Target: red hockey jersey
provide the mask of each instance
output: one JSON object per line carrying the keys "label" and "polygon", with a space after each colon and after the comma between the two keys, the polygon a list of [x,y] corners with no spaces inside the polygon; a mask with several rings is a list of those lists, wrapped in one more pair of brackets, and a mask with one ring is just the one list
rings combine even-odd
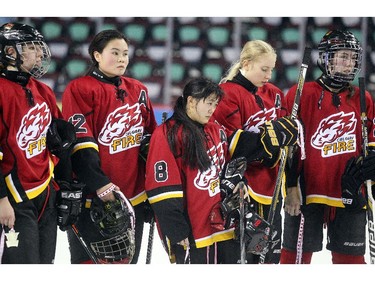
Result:
{"label": "red hockey jersey", "polygon": [[[117,95],[117,90],[114,84],[101,81],[91,76],[84,76],[71,81],[68,85],[63,95],[63,116],[76,126],[78,141],[73,150],[73,154],[81,150],[93,148],[99,152],[101,169],[111,182],[117,185],[134,206],[147,199],[144,189],[145,167],[144,161],[140,159],[139,155],[141,139],[144,133],[152,133],[157,125],[147,89],[143,84],[136,80],[128,77],[121,77],[121,83],[119,87],[124,93],[124,103]],[[95,190],[102,186],[95,186]],[[84,165],[85,159],[81,159]],[[95,185],[95,179],[91,182]],[[96,183],[100,185],[100,179]]]}
{"label": "red hockey jersey", "polygon": [[[268,120],[274,120],[286,115],[284,96],[283,92],[271,83],[267,83],[263,87],[259,87],[256,94],[262,99],[264,110],[258,105],[254,94],[251,93],[241,85],[229,81],[220,85],[226,94],[213,114],[213,118],[230,130],[241,129],[251,132],[259,133],[259,126],[263,125]],[[248,165],[245,175],[249,185],[249,191],[252,198],[258,202],[268,205],[271,204],[272,197],[276,182],[278,171],[278,165],[272,168],[266,167],[262,164],[258,162],[253,162]]]}
{"label": "red hockey jersey", "polygon": [[[228,144],[226,138],[226,133],[222,127],[215,123],[209,122],[204,127],[207,144],[207,152],[212,160],[212,164],[211,168],[202,173],[199,169],[192,169],[182,163],[182,156],[175,158],[170,148],[167,140],[165,123],[158,127],[153,133],[150,144],[150,150],[147,161],[146,178],[146,189],[149,200],[153,207],[157,216],[161,226],[161,230],[174,244],[189,236],[190,230],[190,223],[197,249],[198,248],[208,246],[216,242],[233,239],[233,229],[219,231],[218,229],[211,227],[210,220],[210,214],[214,206],[221,201],[220,188],[220,175],[224,165],[228,156]],[[178,134],[178,144],[177,151],[181,152],[180,155],[186,153],[182,144],[181,127]],[[161,212],[162,217],[158,217]]]}
{"label": "red hockey jersey", "polygon": [[1,170],[5,178],[8,191],[7,195],[12,196],[17,203],[34,198],[44,191],[51,179],[57,159],[48,151],[46,144],[46,136],[48,128],[53,118],[62,118],[61,112],[57,106],[55,96],[52,90],[46,85],[32,78],[31,77],[25,87],[30,90],[34,101],[35,105],[29,106],[25,91],[21,85],[0,76],[0,113],[1,117],[0,126],[0,141],[1,149],[0,153],[1,165]]}
{"label": "red hockey jersey", "polygon": [[[302,190],[306,195],[306,203],[319,203],[337,207],[344,207],[341,200],[341,176],[344,172],[346,163],[351,157],[360,155],[362,152],[362,141],[359,87],[354,86],[355,95],[349,98],[349,91],[347,90],[338,94],[340,105],[336,107],[333,103],[332,97],[332,93],[324,89],[316,81],[305,83],[303,89],[300,101],[298,119],[302,122],[304,129],[304,134],[306,159],[300,162],[299,169],[302,170],[300,177],[300,183]],[[368,122],[368,137],[370,146],[375,146],[374,117],[374,104],[370,94],[366,91],[366,99]],[[293,105],[297,85],[294,85],[288,92],[285,100],[290,111]]]}

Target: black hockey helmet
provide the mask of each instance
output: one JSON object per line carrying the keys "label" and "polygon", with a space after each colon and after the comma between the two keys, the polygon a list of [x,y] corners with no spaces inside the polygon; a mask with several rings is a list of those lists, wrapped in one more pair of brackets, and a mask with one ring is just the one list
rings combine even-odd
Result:
{"label": "black hockey helmet", "polygon": [[[32,26],[20,23],[5,23],[0,28],[0,61],[4,66],[13,65],[20,71],[26,72],[36,78],[40,78],[47,72],[50,65],[51,57],[50,49],[45,42],[42,34]],[[35,51],[40,57],[40,62],[35,61],[29,66],[22,65],[27,62],[24,56],[24,48],[30,45],[32,45]],[[7,54],[8,47],[13,47],[17,53],[17,57],[15,58]]]}
{"label": "black hockey helmet", "polygon": [[90,209],[90,216],[92,221],[103,237],[103,240],[91,242],[90,245],[98,259],[102,263],[130,263],[134,255],[135,249],[135,216],[133,207],[127,198],[120,192],[114,190],[114,194],[117,200],[104,202],[96,196],[93,200]]}
{"label": "black hockey helmet", "polygon": [[[326,33],[323,37],[321,41],[318,46],[319,56],[317,63],[323,72],[325,74],[333,80],[337,82],[349,82],[353,81],[356,75],[360,72],[362,63],[362,52],[363,50],[358,39],[354,35],[354,34],[348,31],[335,30],[331,30]],[[350,73],[342,73],[333,71],[333,60],[335,52],[339,50],[348,50],[352,51],[356,53],[354,60],[354,67]],[[352,60],[354,58],[348,58]]]}

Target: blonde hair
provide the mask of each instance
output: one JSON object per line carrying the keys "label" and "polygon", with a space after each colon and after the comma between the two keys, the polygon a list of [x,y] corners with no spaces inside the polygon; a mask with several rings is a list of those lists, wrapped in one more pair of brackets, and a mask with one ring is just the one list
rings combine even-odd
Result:
{"label": "blonde hair", "polygon": [[275,54],[276,57],[277,55],[275,49],[268,43],[262,40],[253,40],[251,41],[247,41],[245,45],[244,45],[240,54],[240,59],[233,63],[227,72],[226,76],[221,79],[220,83],[223,83],[229,80],[232,80],[238,73],[241,68],[244,61],[246,60],[255,61],[261,56],[265,54]]}

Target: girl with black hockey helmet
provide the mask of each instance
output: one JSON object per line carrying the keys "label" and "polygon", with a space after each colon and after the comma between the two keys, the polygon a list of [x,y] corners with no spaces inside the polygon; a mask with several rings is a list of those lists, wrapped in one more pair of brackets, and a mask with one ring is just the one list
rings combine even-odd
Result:
{"label": "girl with black hockey helmet", "polygon": [[[48,70],[51,60],[51,54],[48,45],[45,43],[43,35],[33,27],[25,24],[17,23],[10,23],[2,26],[2,31],[0,37],[0,61],[3,66],[10,66],[14,67],[18,70],[29,74],[35,78],[41,78]],[[32,52],[28,52],[28,50],[33,50]],[[15,52],[14,56],[11,52]]]}
{"label": "girl with black hockey helmet", "polygon": [[357,38],[349,31],[334,30],[326,33],[322,39],[318,46],[319,56],[317,63],[323,74],[321,78],[323,83],[329,87],[337,90],[349,86],[348,83],[352,82],[357,74],[360,72],[362,63],[362,48]]}
{"label": "girl with black hockey helmet", "polygon": [[62,118],[61,113],[56,103],[55,95],[49,87],[36,79],[41,77],[48,69],[51,54],[41,34],[34,28],[28,25],[20,23],[6,23],[0,27],[0,149],[1,153],[0,172],[0,262],[5,263],[29,264],[54,263],[57,236],[57,219],[55,203],[55,187],[53,179],[54,169],[59,160],[48,150],[47,143],[48,129],[55,118]]}
{"label": "girl with black hockey helmet", "polygon": [[[362,48],[356,37],[350,31],[333,30],[327,32],[323,37],[318,47],[319,55],[318,64],[323,73],[316,81],[305,82],[301,96],[298,117],[304,125],[306,159],[300,160],[300,150],[295,153],[292,161],[293,165],[288,171],[287,190],[285,205],[284,231],[280,262],[284,264],[297,263],[311,263],[313,253],[322,250],[323,240],[323,230],[327,227],[327,249],[331,252],[333,264],[360,264],[365,263],[366,240],[366,211],[363,204],[362,191],[365,176],[358,162],[352,160],[362,155],[362,137],[360,99],[359,88],[351,83],[361,70]],[[374,103],[369,92],[366,92],[366,112],[369,121],[374,119]],[[375,128],[372,121],[367,123],[369,146],[375,146]],[[297,85],[293,85],[286,95],[286,102],[289,109],[293,106]]]}

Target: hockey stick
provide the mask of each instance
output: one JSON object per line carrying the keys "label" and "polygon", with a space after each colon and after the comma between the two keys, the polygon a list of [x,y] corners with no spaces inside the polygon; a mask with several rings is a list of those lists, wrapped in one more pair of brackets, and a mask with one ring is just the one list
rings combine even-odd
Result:
{"label": "hockey stick", "polygon": [[[152,251],[154,235],[155,224],[155,220],[154,216],[153,216],[150,221],[150,226],[148,238],[147,252],[146,257],[146,264],[150,264],[151,262]],[[164,123],[168,116],[168,112],[164,111],[162,114],[162,121],[160,122]]]}
{"label": "hockey stick", "polygon": [[240,221],[240,227],[239,225],[240,231],[240,263],[242,264],[246,264],[246,256],[244,238],[244,230],[245,226],[244,225],[245,221],[244,198],[244,188],[245,186],[242,180],[238,183],[239,191],[239,201]]}
{"label": "hockey stick", "polygon": [[301,216],[299,228],[296,251],[296,259],[295,264],[301,264],[302,262],[303,253],[302,249],[303,243],[304,223],[304,218],[303,213],[300,214]]}
{"label": "hockey stick", "polygon": [[[366,204],[367,210],[368,225],[369,243],[370,260],[371,264],[375,264],[375,231],[373,207],[374,199],[371,188],[371,180],[366,180],[367,206]],[[365,84],[364,77],[358,77],[359,82],[360,98],[361,120],[362,136],[363,146],[363,152],[365,158],[368,154],[368,138],[366,106],[365,88]]]}
{"label": "hockey stick", "polygon": [[[283,149],[281,149],[281,153],[278,172],[276,180],[275,187],[272,198],[269,212],[267,220],[272,227],[273,223],[281,189],[287,158],[291,158],[293,153],[293,147],[286,147]],[[298,109],[303,88],[307,71],[308,65],[310,61],[311,49],[310,47],[305,47],[304,53],[297,83],[296,93],[290,117],[292,119],[296,119],[298,114]],[[260,256],[260,263],[264,263],[265,259],[266,253],[262,253]]]}
{"label": "hockey stick", "polygon": [[75,224],[72,224],[71,227],[72,230],[78,239],[82,246],[83,247],[90,258],[95,264],[99,264],[100,263],[96,256],[95,255],[92,251],[91,248],[89,248],[81,235]]}

